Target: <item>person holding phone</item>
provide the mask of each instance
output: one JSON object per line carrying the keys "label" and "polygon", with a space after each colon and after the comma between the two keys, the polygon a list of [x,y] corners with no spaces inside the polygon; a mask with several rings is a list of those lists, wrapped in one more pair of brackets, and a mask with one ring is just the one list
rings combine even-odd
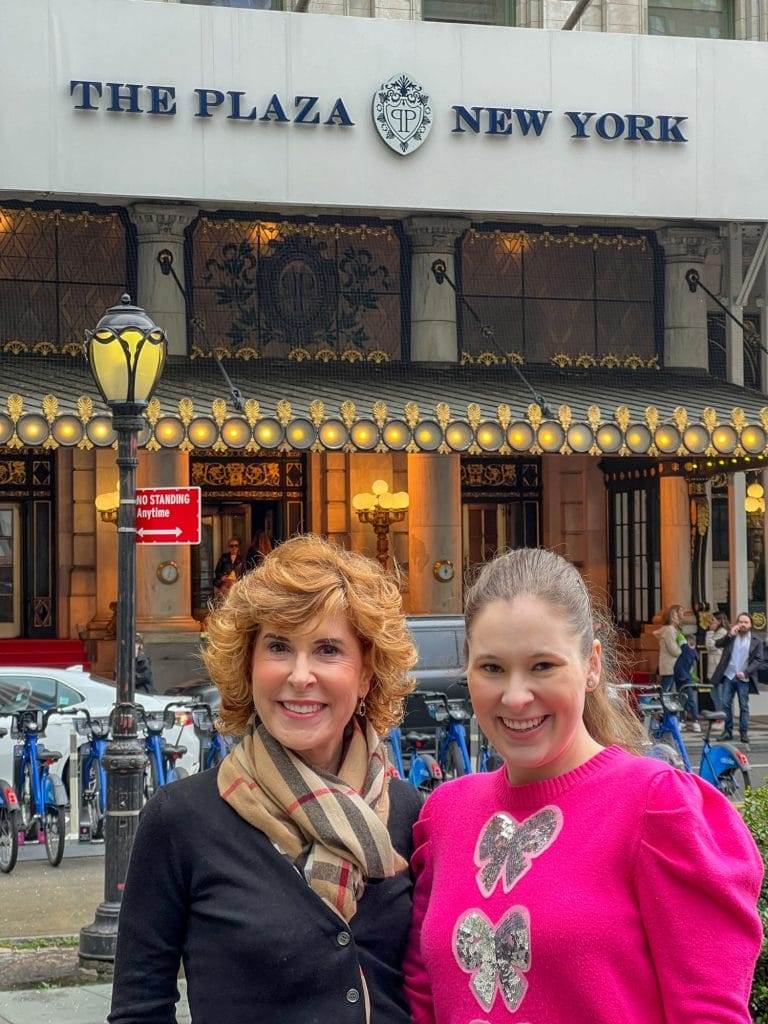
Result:
{"label": "person holding phone", "polygon": [[720,740],[733,740],[733,698],[737,695],[739,706],[739,724],[740,742],[749,745],[748,727],[749,723],[749,693],[758,693],[757,680],[758,671],[763,661],[763,643],[752,633],[752,619],[749,613],[742,611],[726,635],[715,641],[715,647],[723,650],[723,654],[711,681],[714,691],[722,684],[722,705],[726,716]]}

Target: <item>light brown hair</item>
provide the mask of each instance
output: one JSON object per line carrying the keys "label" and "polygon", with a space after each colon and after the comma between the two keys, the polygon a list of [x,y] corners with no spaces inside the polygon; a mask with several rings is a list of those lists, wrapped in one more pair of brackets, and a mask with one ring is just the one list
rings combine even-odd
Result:
{"label": "light brown hair", "polygon": [[609,616],[603,609],[596,607],[581,575],[574,565],[554,552],[539,548],[522,548],[499,555],[483,567],[467,596],[465,609],[466,633],[469,642],[475,617],[488,604],[494,601],[512,601],[519,597],[532,597],[551,605],[554,614],[560,614],[574,634],[579,637],[581,654],[586,661],[592,651],[594,639],[600,640],[602,647],[602,669],[598,686],[586,693],[583,719],[587,730],[594,740],[604,746],[616,744],[633,753],[639,752],[644,744],[645,735],[641,725],[621,691],[611,690],[622,678],[618,638]]}
{"label": "light brown hair", "polygon": [[224,603],[210,613],[207,623],[208,645],[202,656],[209,673],[221,693],[220,727],[223,732],[242,735],[254,712],[251,675],[253,646],[262,622],[268,621],[285,634],[303,632],[320,618],[342,616],[347,619],[360,642],[373,674],[370,689],[365,699],[367,717],[380,736],[402,719],[404,699],[416,685],[408,673],[416,661],[416,650],[405,623],[401,595],[393,579],[376,562],[312,535],[303,535],[288,540],[265,556],[263,563],[234,583]]}
{"label": "light brown hair", "polygon": [[681,604],[673,604],[662,614],[662,622],[665,626],[671,624],[672,615],[677,610],[681,619],[683,618],[685,611],[685,606]]}

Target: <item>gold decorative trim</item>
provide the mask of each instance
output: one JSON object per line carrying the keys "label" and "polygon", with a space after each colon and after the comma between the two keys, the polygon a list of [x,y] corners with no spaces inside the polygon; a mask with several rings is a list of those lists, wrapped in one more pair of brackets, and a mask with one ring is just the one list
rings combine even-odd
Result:
{"label": "gold decorative trim", "polygon": [[512,255],[529,249],[538,242],[543,243],[545,247],[556,246],[571,248],[578,246],[596,248],[614,248],[619,251],[623,248],[637,248],[644,251],[648,249],[648,241],[645,236],[629,237],[623,235],[579,234],[572,232],[565,234],[555,234],[548,231],[538,232],[493,230],[485,231],[470,227],[464,237],[464,243],[472,245],[490,238],[497,240],[501,249]]}
{"label": "gold decorative trim", "polygon": [[[740,406],[720,412],[708,406],[698,414],[681,405],[663,417],[655,406],[648,406],[641,415],[634,415],[626,404],[609,411],[593,405],[578,413],[568,404],[561,404],[552,416],[534,402],[524,409],[501,403],[492,411],[472,401],[458,417],[447,402],[439,402],[431,409],[422,409],[412,400],[395,409],[382,400],[363,408],[350,400],[342,400],[337,414],[351,434],[343,449],[352,452],[358,450],[352,438],[352,427],[360,420],[373,419],[382,433],[389,422],[405,421],[413,435],[404,451],[419,452],[418,429],[425,422],[437,423],[443,435],[438,452],[451,452],[444,435],[452,423],[459,421],[470,428],[460,450],[472,455],[488,450],[479,446],[477,432],[486,423],[497,423],[502,432],[493,450],[499,455],[522,454],[509,433],[522,423],[531,428],[532,435],[527,452],[542,455],[537,434],[544,421],[553,418],[567,435],[559,451],[567,456],[572,450],[566,438],[569,430],[588,427],[594,439],[589,454],[629,457],[643,453],[655,457],[663,455],[656,447],[657,432],[666,428],[677,430],[682,441],[674,454],[710,460],[707,465],[731,465],[735,459],[758,466],[768,459],[768,405],[748,415]],[[55,438],[57,421],[72,414],[70,401],[47,393],[31,411],[22,395],[14,392],[5,399],[5,415],[14,428],[4,447],[11,450],[25,448],[15,428],[24,414],[42,415],[48,428],[36,446],[49,449],[63,446]],[[161,447],[155,433],[156,424],[170,415],[183,427],[176,447],[186,452],[194,448],[186,433],[196,415],[210,416],[220,429],[229,415],[226,401],[219,398],[211,402],[209,409],[197,410],[191,398],[180,399],[173,414],[165,414],[156,399],[147,408],[146,417],[150,432],[144,447],[152,451]],[[285,430],[295,421],[309,418],[317,430],[328,418],[326,402],[315,398],[307,410],[295,408],[285,398],[275,403],[274,409],[266,409],[253,398],[244,404],[243,416],[254,434],[263,420],[276,418]],[[85,394],[75,401],[76,416],[84,426],[105,413]],[[718,451],[716,444],[724,445],[716,432],[724,427],[736,434],[731,452]],[[227,441],[219,434],[209,449],[218,452],[229,451]],[[85,451],[95,447],[85,432],[75,445]],[[649,434],[644,451],[637,451],[637,434],[647,430]],[[762,431],[767,440],[762,449],[755,452],[755,431]],[[253,436],[243,450],[258,451],[259,447]],[[317,438],[309,450],[324,451],[323,443]],[[389,450],[382,437],[374,450],[381,452]],[[696,452],[686,446],[685,436],[690,430],[690,443],[697,446]],[[290,443],[284,440],[281,450],[290,450]],[[617,444],[616,427],[622,443]]]}

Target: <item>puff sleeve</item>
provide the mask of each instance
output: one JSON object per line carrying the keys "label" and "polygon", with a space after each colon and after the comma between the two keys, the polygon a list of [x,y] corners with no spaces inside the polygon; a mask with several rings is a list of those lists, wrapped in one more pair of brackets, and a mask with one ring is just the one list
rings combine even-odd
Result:
{"label": "puff sleeve", "polygon": [[433,798],[429,799],[413,829],[414,851],[411,862],[411,869],[414,880],[413,911],[409,941],[403,966],[405,981],[405,990],[409,1001],[414,1024],[435,1024],[435,1018],[430,979],[421,954],[421,939],[422,927],[430,899],[433,871],[429,839]]}
{"label": "puff sleeve", "polygon": [[650,784],[637,854],[635,880],[638,902],[656,974],[667,1024],[750,1024],[748,1005],[753,973],[762,942],[762,929],[756,906],[763,873],[762,859],[748,830],[739,815],[718,790],[696,776],[671,769],[655,777]]}

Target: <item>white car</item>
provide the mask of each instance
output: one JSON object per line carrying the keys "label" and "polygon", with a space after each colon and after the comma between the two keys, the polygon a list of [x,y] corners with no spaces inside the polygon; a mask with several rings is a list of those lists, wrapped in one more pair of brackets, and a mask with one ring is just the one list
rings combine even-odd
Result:
{"label": "white car", "polygon": [[[117,690],[111,681],[90,674],[78,666],[66,669],[22,667],[0,667],[0,728],[8,729],[8,734],[0,739],[0,778],[13,782],[13,748],[20,740],[12,739],[10,733],[11,719],[2,715],[26,709],[48,710],[53,707],[70,709],[86,707],[92,717],[108,717],[115,703]],[[62,757],[53,768],[69,790],[69,767],[70,735],[74,732],[73,715],[51,715],[42,742],[47,749],[61,753]],[[190,774],[197,770],[199,745],[191,724],[191,716],[177,710],[177,727],[163,734],[168,742],[186,747],[188,752],[177,762]],[[149,712],[162,712],[167,704],[180,698],[147,695],[138,693],[135,700]],[[78,737],[78,744],[86,742],[84,737]]]}

